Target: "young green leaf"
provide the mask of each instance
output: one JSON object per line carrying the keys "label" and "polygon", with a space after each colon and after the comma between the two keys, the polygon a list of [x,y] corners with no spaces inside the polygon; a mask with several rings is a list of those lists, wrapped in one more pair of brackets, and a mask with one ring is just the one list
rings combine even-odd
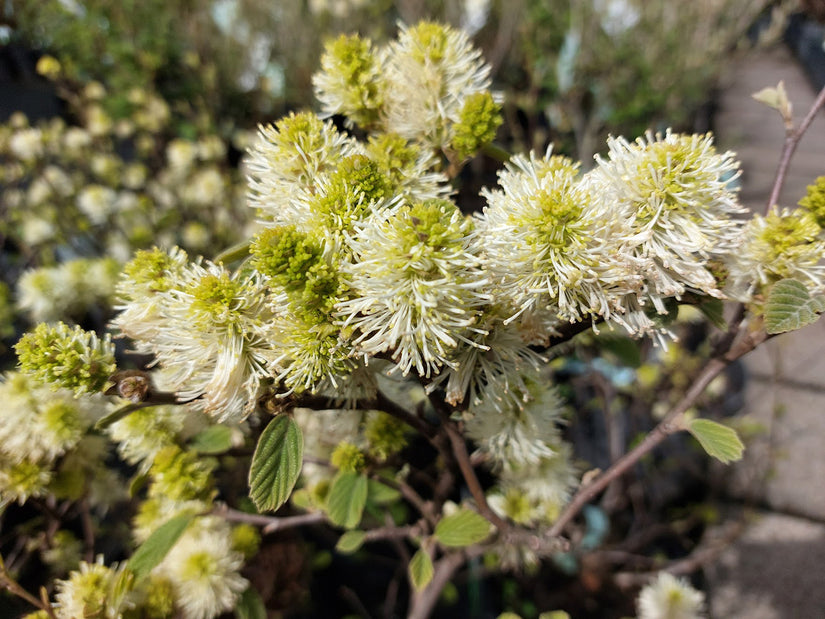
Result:
{"label": "young green leaf", "polygon": [[327,500],[327,512],[330,519],[334,524],[347,528],[353,528],[357,526],[361,519],[368,495],[368,478],[361,474],[348,471],[343,471],[338,473],[331,483]]}
{"label": "young green leaf", "polygon": [[172,548],[195,517],[193,514],[183,514],[170,519],[153,532],[137,549],[127,563],[127,568],[138,578],[148,575],[151,570],[161,562],[168,552]]}
{"label": "young green leaf", "polygon": [[449,547],[465,547],[482,541],[490,535],[491,524],[481,515],[468,509],[463,509],[442,519],[436,526],[434,533],[435,538],[443,545]]}
{"label": "young green leaf", "polygon": [[687,429],[699,442],[706,452],[711,456],[716,458],[725,464],[742,459],[744,447],[735,430],[713,421],[705,419],[695,419],[689,422]]}
{"label": "young green leaf", "polygon": [[369,502],[380,505],[391,503],[397,501],[401,496],[399,491],[377,480],[369,479],[368,486],[368,498]]}
{"label": "young green leaf", "polygon": [[259,594],[254,588],[250,586],[242,594],[235,608],[235,615],[236,619],[267,619],[267,614],[264,602]]}
{"label": "young green leaf", "polygon": [[702,313],[712,324],[723,332],[727,332],[728,328],[728,324],[724,317],[724,304],[721,299],[709,298],[699,303],[698,308]]}
{"label": "young green leaf", "polygon": [[339,538],[335,549],[344,554],[350,554],[356,552],[363,544],[366,535],[365,531],[355,530],[347,531]]}
{"label": "young green leaf", "polygon": [[819,314],[825,311],[825,295],[819,295],[812,297],[803,283],[794,279],[784,279],[774,284],[769,293],[765,308],[765,321],[766,329],[769,334],[776,334],[801,328],[816,321]]}
{"label": "young green leaf", "polygon": [[224,452],[232,446],[232,431],[229,427],[222,425],[215,425],[207,428],[195,435],[192,439],[189,445],[190,448],[202,454],[216,454]]}
{"label": "young green leaf", "polygon": [[269,424],[263,432],[256,447],[249,473],[250,497],[260,511],[275,511],[286,502],[298,478],[302,466],[303,448],[303,440],[301,432],[296,423],[287,415],[278,415]]}
{"label": "young green leaf", "polygon": [[433,577],[434,571],[432,561],[425,549],[421,548],[413,555],[408,567],[410,580],[413,587],[416,591],[421,591],[429,584]]}

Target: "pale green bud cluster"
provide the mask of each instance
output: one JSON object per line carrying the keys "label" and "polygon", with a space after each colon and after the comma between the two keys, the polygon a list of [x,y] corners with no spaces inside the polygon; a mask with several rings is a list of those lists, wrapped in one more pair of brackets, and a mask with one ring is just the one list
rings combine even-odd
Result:
{"label": "pale green bud cluster", "polygon": [[21,338],[15,347],[21,370],[45,382],[70,389],[77,393],[101,391],[115,370],[114,347],[108,334],[101,339],[93,332],[85,331],[76,325],[72,328],[61,321],[52,326],[42,323]]}
{"label": "pale green bud cluster", "polygon": [[325,114],[342,114],[350,125],[357,125],[366,130],[396,133],[412,141],[442,151],[451,160],[462,161],[492,141],[501,122],[498,98],[489,91],[489,68],[480,58],[480,53],[472,47],[466,34],[441,24],[421,22],[412,27],[402,27],[398,40],[385,47],[375,48],[371,42],[356,35],[340,37],[327,43],[320,70],[313,78],[315,92]]}

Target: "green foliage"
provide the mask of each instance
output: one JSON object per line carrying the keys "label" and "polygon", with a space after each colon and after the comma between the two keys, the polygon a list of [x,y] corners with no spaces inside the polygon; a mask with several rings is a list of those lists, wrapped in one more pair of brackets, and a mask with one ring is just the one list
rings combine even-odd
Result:
{"label": "green foliage", "polygon": [[812,297],[803,283],[794,279],[783,279],[772,286],[769,293],[765,307],[765,321],[766,329],[769,334],[776,334],[799,329],[818,320],[819,314],[825,311],[825,295],[817,295]]}
{"label": "green foliage", "polygon": [[365,469],[366,461],[363,451],[354,444],[346,442],[341,442],[335,449],[330,458],[330,463],[341,471],[359,473]]}
{"label": "green foliage", "polygon": [[127,567],[138,579],[147,576],[152,569],[159,564],[171,549],[194,519],[194,515],[186,514],[173,517],[156,529],[134,553],[127,563]]}
{"label": "green foliage", "polygon": [[436,526],[434,536],[441,544],[447,547],[466,547],[484,541],[491,533],[491,525],[489,521],[478,513],[463,507],[457,512],[441,519]]}
{"label": "green foliage", "polygon": [[269,423],[259,439],[255,451],[249,473],[250,496],[260,511],[275,511],[286,502],[298,478],[302,466],[303,438],[300,429],[288,415],[278,415]]}
{"label": "green foliage", "polygon": [[419,548],[410,561],[408,569],[411,584],[416,591],[422,591],[431,581],[434,574],[434,569],[431,557],[427,551],[423,548]]}
{"label": "green foliage", "polygon": [[355,530],[351,530],[345,532],[339,539],[336,545],[336,550],[344,554],[350,554],[356,552],[362,545],[365,539],[366,535],[364,531]]}
{"label": "green foliage", "polygon": [[232,429],[227,426],[221,425],[214,425],[203,430],[193,437],[188,447],[192,450],[202,454],[216,454],[224,452],[231,448],[232,444]]}
{"label": "green foliage", "polygon": [[327,497],[327,515],[332,523],[350,529],[356,527],[361,520],[364,509],[366,505],[368,493],[368,478],[363,475],[349,471],[341,471],[333,478]]}
{"label": "green foliage", "polygon": [[744,447],[735,430],[711,420],[698,418],[690,421],[687,426],[687,430],[696,438],[707,453],[725,464],[740,460],[744,451]]}

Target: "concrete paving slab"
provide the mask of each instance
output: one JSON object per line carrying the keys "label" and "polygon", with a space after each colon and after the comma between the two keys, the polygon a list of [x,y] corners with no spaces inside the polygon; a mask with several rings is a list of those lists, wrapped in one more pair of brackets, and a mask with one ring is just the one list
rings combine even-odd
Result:
{"label": "concrete paving slab", "polygon": [[746,440],[747,448],[743,460],[729,466],[729,491],[732,496],[770,507],[775,510],[800,515],[825,523],[825,399],[822,392],[763,381],[750,384],[746,391],[744,416],[737,421],[747,427],[761,426],[762,431]]}
{"label": "concrete paving slab", "polygon": [[825,554],[825,525],[781,514],[764,513],[747,529],[743,535],[720,555],[717,561],[705,568],[708,585],[707,595],[710,617],[720,619],[819,619],[825,616],[825,570],[822,566],[822,558]]}

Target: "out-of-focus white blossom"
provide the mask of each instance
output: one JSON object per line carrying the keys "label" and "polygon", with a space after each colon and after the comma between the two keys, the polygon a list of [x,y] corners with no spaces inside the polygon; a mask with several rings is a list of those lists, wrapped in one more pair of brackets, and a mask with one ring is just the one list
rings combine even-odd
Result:
{"label": "out-of-focus white blossom", "polygon": [[686,581],[679,579],[666,572],[660,572],[656,579],[641,590],[637,602],[637,608],[639,615],[639,619],[701,619],[705,617],[704,608],[704,594],[690,586]]}

